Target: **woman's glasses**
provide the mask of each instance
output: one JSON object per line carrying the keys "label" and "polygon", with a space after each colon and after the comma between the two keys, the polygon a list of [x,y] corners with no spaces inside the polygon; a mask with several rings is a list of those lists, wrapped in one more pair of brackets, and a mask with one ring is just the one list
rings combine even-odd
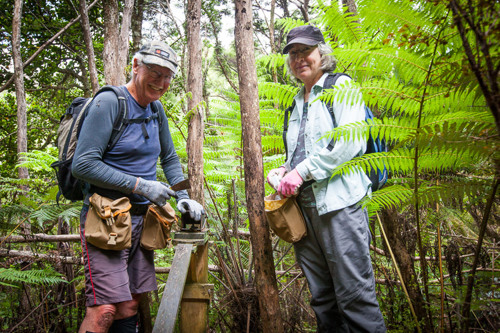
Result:
{"label": "woman's glasses", "polygon": [[307,46],[309,47],[305,47],[298,49],[294,49],[290,51],[289,52],[289,56],[291,60],[295,60],[299,58],[307,57],[317,46]]}

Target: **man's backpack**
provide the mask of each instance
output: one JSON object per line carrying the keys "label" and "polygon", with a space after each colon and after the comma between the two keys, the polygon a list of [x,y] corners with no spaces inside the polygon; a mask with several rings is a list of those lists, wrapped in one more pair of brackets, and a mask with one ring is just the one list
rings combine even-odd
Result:
{"label": "man's backpack", "polygon": [[[56,199],[58,203],[61,194],[67,199],[73,201],[82,200],[89,188],[89,184],[82,180],[78,179],[73,176],[71,171],[73,158],[78,142],[78,138],[85,118],[88,114],[89,106],[93,98],[78,97],[74,99],[61,118],[57,134],[57,146],[59,151],[58,160],[50,165],[55,171],[59,189]],[[145,118],[140,118],[128,119],[128,114],[127,103],[125,93],[121,88],[113,86],[104,86],[95,94],[94,98],[100,93],[106,91],[111,91],[115,93],[118,99],[119,111],[118,117],[114,121],[112,133],[106,149],[107,152],[117,143],[124,131],[127,125],[131,123],[145,123],[157,118],[161,125],[161,117],[159,117],[159,101],[152,102],[152,116]]]}
{"label": "man's backpack", "polygon": [[[372,183],[372,191],[376,191],[382,188],[385,184],[388,178],[388,173],[385,165],[383,170],[372,167],[372,170],[366,172]],[[365,154],[381,152],[386,152],[388,151],[386,143],[384,139],[380,139],[380,137],[374,138],[370,130],[369,140],[368,138]],[[286,160],[288,160],[288,155],[286,139],[286,135],[288,128],[288,121],[289,113],[293,112],[296,104],[294,101],[291,107],[285,110],[284,123],[283,137],[286,156]],[[338,78],[343,75],[348,76],[347,74],[341,73],[330,73],[326,78],[323,84],[323,89],[332,89]],[[338,126],[335,117],[331,100],[325,104],[332,118],[334,128]],[[369,122],[373,120],[374,116],[369,107],[365,105],[365,121]],[[336,140],[332,140],[326,148],[331,151],[334,146]]]}

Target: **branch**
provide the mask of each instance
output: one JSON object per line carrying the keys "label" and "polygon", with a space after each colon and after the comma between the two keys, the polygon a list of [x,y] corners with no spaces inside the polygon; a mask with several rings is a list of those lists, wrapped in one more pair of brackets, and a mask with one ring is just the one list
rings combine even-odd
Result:
{"label": "branch", "polygon": [[[67,30],[75,23],[80,20],[80,14],[79,16],[70,21],[70,22],[51,38],[45,42],[42,46],[40,46],[34,54],[23,63],[23,68],[27,67],[40,53],[60,36]],[[13,74],[1,88],[0,86],[0,92],[4,91],[6,89],[11,85],[14,80],[14,76]],[[87,8],[87,10],[91,9],[99,0],[94,0]]]}

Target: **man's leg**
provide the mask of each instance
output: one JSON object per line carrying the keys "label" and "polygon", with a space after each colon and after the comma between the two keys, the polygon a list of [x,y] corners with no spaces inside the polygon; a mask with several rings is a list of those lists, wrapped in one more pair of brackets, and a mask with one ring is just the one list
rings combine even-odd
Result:
{"label": "man's leg", "polygon": [[117,304],[117,312],[115,316],[115,319],[109,330],[109,333],[136,333],[137,331],[138,316],[137,313],[139,302],[141,294],[132,294],[133,300]]}
{"label": "man's leg", "polygon": [[113,304],[106,304],[104,305],[100,305],[88,307],[86,309],[86,314],[84,319],[79,329],[79,333],[93,332],[94,333],[106,333],[112,324],[116,313],[117,307]]}

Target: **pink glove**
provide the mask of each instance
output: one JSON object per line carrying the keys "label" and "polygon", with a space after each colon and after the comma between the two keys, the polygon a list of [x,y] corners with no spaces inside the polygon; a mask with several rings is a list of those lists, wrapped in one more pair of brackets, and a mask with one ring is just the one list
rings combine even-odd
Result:
{"label": "pink glove", "polygon": [[286,168],[284,167],[278,167],[280,168],[273,169],[268,173],[267,177],[267,181],[276,191],[278,187],[281,180],[286,172]]}
{"label": "pink glove", "polygon": [[287,197],[298,194],[299,187],[302,185],[303,181],[302,177],[299,174],[296,169],[293,169],[293,170],[284,176],[281,181],[277,190],[282,194]]}

